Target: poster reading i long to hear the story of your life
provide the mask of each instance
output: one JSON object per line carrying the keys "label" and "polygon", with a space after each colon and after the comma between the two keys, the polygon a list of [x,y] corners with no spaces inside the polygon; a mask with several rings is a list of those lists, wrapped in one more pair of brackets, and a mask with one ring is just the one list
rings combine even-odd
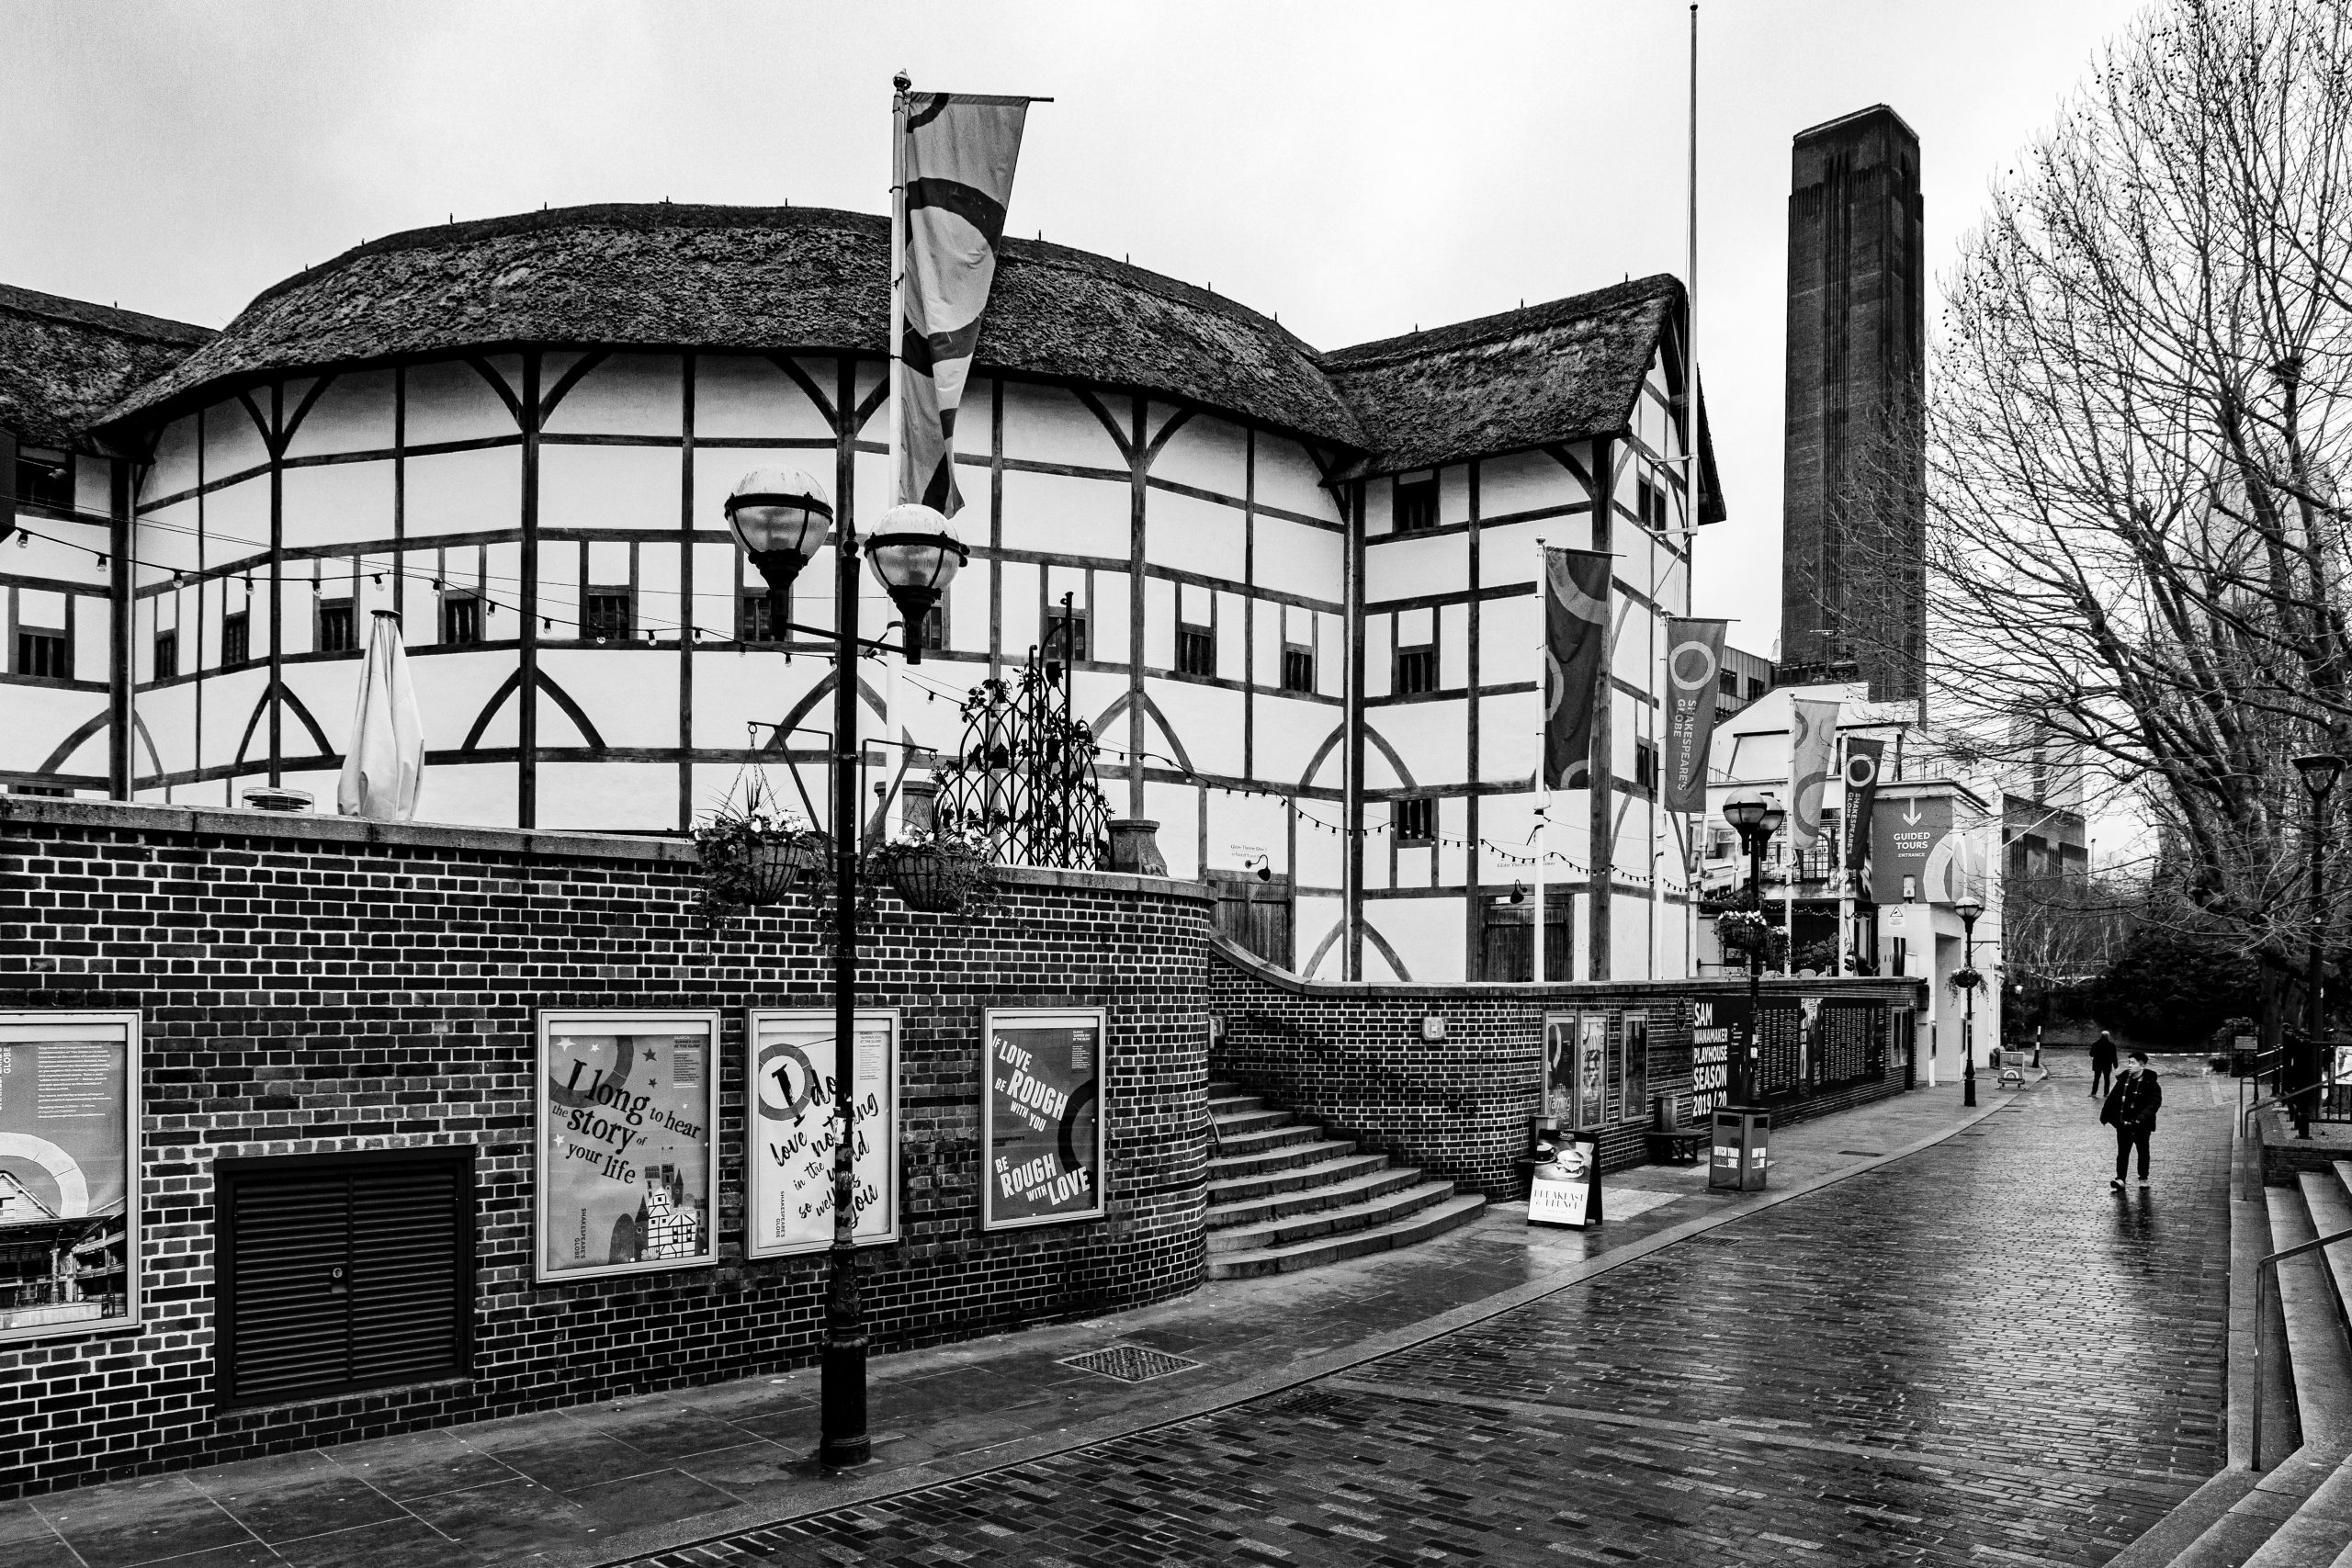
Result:
{"label": "poster reading i long to hear the story of your life", "polygon": [[537,1174],[539,1278],[576,1278],[706,1265],[715,1261],[713,1131],[717,1110],[718,1014],[707,1012],[548,1012],[540,1014]]}
{"label": "poster reading i long to hear the story of your life", "polygon": [[1103,1010],[994,1010],[986,1014],[983,1224],[990,1229],[1051,1224],[1102,1214],[1101,1117],[1106,1023]]}

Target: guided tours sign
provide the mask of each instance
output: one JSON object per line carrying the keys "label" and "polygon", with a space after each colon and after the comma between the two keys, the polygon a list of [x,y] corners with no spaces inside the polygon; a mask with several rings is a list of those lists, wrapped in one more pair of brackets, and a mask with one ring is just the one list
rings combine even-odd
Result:
{"label": "guided tours sign", "polygon": [[138,1014],[53,1011],[0,1013],[0,1339],[119,1327],[136,1322],[137,1252],[133,1172],[138,1122]]}
{"label": "guided tours sign", "polygon": [[1101,1105],[1106,1037],[1105,1013],[1102,1009],[1080,1010],[989,1010],[985,1016],[982,1224],[989,1229],[1049,1224],[1103,1214]]}
{"label": "guided tours sign", "polygon": [[[834,1014],[828,1010],[750,1010],[745,1032],[751,1062],[746,1076],[752,1108],[746,1149],[748,1256],[773,1257],[822,1250],[833,1243],[838,1092]],[[899,1013],[890,1009],[858,1012],[852,1065],[854,1240],[862,1245],[897,1240]]]}
{"label": "guided tours sign", "polygon": [[539,1014],[537,1174],[537,1277],[543,1281],[705,1266],[715,1263],[713,1140],[718,1107],[718,1013],[695,1011],[548,1011]]}
{"label": "guided tours sign", "polygon": [[1905,902],[1906,877],[1910,883],[1909,897],[1923,901],[1946,901],[1948,894],[1927,887],[1928,862],[1937,845],[1952,830],[1952,804],[1950,796],[1887,798],[1882,794],[1872,807],[1871,897],[1881,905]]}

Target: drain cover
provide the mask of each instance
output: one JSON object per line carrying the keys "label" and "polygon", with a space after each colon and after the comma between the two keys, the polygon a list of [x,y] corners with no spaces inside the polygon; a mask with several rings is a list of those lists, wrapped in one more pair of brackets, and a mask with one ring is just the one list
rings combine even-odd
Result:
{"label": "drain cover", "polygon": [[1203,1363],[1178,1356],[1135,1345],[1115,1345],[1104,1349],[1062,1359],[1057,1363],[1131,1383],[1146,1382],[1196,1368]]}
{"label": "drain cover", "polygon": [[1860,1156],[1876,1157],[1883,1156],[1883,1151],[1877,1151],[1855,1149],[1843,1149],[1838,1152],[1841,1155]]}

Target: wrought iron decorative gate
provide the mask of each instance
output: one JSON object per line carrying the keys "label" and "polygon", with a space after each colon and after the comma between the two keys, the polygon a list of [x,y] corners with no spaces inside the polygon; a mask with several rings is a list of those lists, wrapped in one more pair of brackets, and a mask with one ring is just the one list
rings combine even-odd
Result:
{"label": "wrought iron decorative gate", "polygon": [[997,863],[1069,869],[1097,869],[1107,858],[1108,807],[1095,775],[1096,741],[1091,728],[1072,715],[1064,691],[1041,671],[1034,657],[1012,678],[990,678],[976,687],[963,704],[966,729],[960,754],[939,770],[935,827],[986,840]]}

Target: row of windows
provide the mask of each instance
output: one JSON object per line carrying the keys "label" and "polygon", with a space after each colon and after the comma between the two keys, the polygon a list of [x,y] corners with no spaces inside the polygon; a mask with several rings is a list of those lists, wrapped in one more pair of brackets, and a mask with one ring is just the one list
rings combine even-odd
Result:
{"label": "row of windows", "polygon": [[[1423,478],[1396,479],[1393,491],[1394,530],[1401,534],[1430,529],[1439,525],[1439,484],[1434,475]],[[1636,517],[1645,529],[1663,533],[1670,527],[1668,491],[1645,474],[1635,479]]]}
{"label": "row of windows", "polygon": [[[1742,694],[1742,678],[1736,671],[1726,668],[1719,671],[1718,682],[1721,696],[1734,700],[1740,700]],[[1746,700],[1753,702],[1760,699],[1766,693],[1766,682],[1761,677],[1746,677]]]}
{"label": "row of windows", "polygon": [[[1435,796],[1397,799],[1391,803],[1391,829],[1396,842],[1402,846],[1434,844],[1437,838]],[[1649,741],[1635,742],[1635,785],[1645,791],[1655,791],[1657,784],[1657,750]]]}

